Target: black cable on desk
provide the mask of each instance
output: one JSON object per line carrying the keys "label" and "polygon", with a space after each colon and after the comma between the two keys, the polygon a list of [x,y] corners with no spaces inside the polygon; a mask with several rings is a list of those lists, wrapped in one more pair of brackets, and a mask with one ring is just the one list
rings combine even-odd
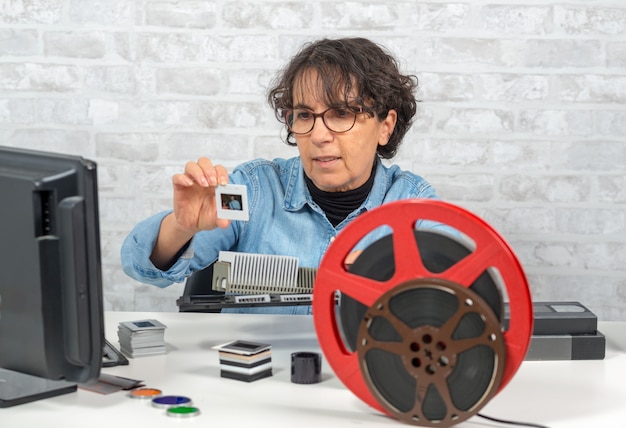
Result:
{"label": "black cable on desk", "polygon": [[550,428],[544,425],[526,422],[512,421],[501,419],[496,418],[488,416],[479,413],[475,415],[494,422],[513,425],[518,426],[530,427],[535,428]]}

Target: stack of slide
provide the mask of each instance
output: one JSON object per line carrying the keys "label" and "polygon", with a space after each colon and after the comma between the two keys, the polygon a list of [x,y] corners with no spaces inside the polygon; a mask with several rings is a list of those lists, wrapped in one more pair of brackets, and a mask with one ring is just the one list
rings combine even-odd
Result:
{"label": "stack of slide", "polygon": [[119,323],[118,328],[118,335],[120,346],[120,350],[127,356],[133,357],[166,354],[166,348],[164,339],[165,325],[154,319],[145,319],[147,320],[129,321]]}
{"label": "stack of slide", "polygon": [[250,382],[267,377],[272,376],[271,355],[271,345],[240,340],[213,347],[219,352],[220,373],[221,377]]}

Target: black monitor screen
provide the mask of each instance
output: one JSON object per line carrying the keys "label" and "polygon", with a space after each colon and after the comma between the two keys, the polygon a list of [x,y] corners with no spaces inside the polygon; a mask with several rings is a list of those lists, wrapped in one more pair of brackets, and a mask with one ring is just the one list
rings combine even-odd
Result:
{"label": "black monitor screen", "polygon": [[0,368],[42,378],[75,382],[89,382],[99,377],[104,339],[102,291],[96,164],[82,157],[4,147],[0,146]]}

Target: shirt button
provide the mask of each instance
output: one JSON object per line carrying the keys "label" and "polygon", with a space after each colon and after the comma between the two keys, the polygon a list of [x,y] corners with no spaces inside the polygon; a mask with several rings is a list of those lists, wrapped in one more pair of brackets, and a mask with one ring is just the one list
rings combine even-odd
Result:
{"label": "shirt button", "polygon": [[331,236],[330,239],[331,244],[333,241],[334,243],[335,237],[335,236]]}

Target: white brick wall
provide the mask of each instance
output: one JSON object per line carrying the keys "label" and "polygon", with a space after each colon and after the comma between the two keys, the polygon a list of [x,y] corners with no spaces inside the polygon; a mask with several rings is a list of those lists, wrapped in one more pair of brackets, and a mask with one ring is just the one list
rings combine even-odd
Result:
{"label": "white brick wall", "polygon": [[163,290],[134,283],[119,268],[119,247],[124,236],[139,219],[171,205],[170,176],[190,160],[205,154],[229,167],[254,157],[295,156],[296,150],[281,144],[279,127],[265,101],[265,87],[275,72],[306,41],[324,36],[366,36],[384,44],[398,56],[403,70],[417,74],[421,82],[419,115],[395,162],[429,179],[445,199],[472,210],[493,225],[515,249],[529,277],[535,300],[581,300],[605,320],[626,320],[626,3],[622,0],[562,0],[370,1],[363,1],[188,0],[16,0],[0,3],[0,140],[2,144],[81,154],[100,163],[101,224],[107,310],[176,310],[174,301],[182,292],[182,284]]}

